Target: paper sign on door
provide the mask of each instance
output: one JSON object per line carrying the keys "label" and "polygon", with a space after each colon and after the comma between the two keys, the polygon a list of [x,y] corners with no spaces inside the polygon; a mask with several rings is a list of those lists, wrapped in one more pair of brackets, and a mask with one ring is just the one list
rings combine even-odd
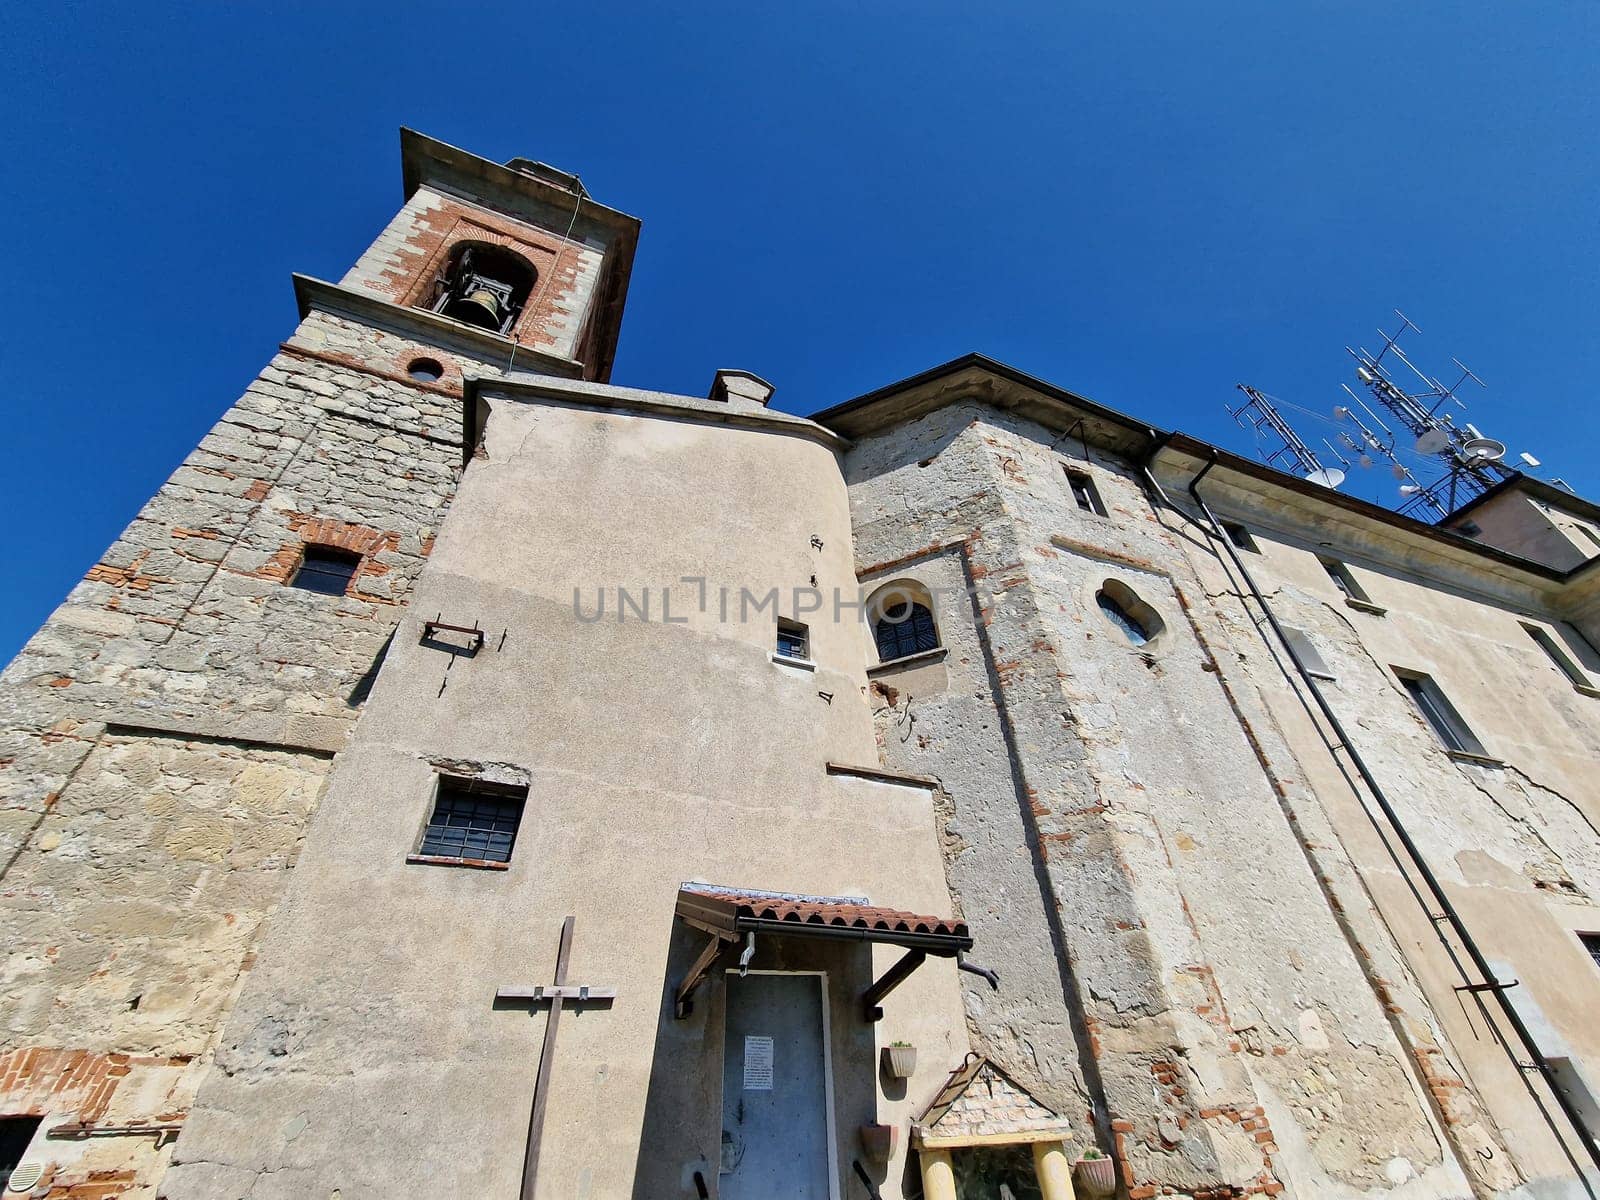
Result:
{"label": "paper sign on door", "polygon": [[744,1040],[744,1065],[743,1088],[748,1091],[773,1091],[774,1043],[772,1037],[758,1036],[746,1036]]}

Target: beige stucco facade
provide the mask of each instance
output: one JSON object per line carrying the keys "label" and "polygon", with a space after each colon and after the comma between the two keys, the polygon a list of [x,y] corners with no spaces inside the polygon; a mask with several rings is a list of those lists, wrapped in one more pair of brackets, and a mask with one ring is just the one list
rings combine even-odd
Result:
{"label": "beige stucco facade", "polygon": [[[302,320],[282,351],[3,676],[4,1003],[0,1010],[0,1120],[25,1121],[38,1197],[252,1198],[524,1194],[531,1113],[539,1110],[532,1198],[750,1197],[1072,1196],[1081,1152],[1109,1155],[1121,1196],[1587,1197],[1588,1150],[1532,1058],[1536,1051],[1584,1122],[1600,1122],[1600,967],[1581,935],[1600,934],[1600,655],[1599,509],[1540,484],[1513,480],[1440,527],[1424,526],[1145,424],[975,355],[803,419],[773,409],[758,377],[722,372],[704,399],[614,386],[607,382],[638,224],[537,163],[503,167],[407,133],[405,206],[339,284],[296,278]],[[803,1042],[777,1038],[773,1079],[732,1035],[741,971],[818,981],[818,1073],[785,1074]],[[495,330],[451,317],[448,270],[467,243],[521,256],[534,275]],[[438,852],[447,784],[512,803],[516,838],[504,860]],[[749,1190],[762,1136],[778,1143],[818,1117],[815,1166]],[[682,901],[721,889],[812,916],[784,927],[753,910],[708,927]],[[342,595],[297,587],[304,554],[324,546],[357,565]],[[496,994],[553,984],[565,920],[574,927],[564,984],[613,994],[551,1002]],[[1448,747],[1414,697],[1423,678],[1471,742]],[[886,641],[875,624],[901,599],[926,611],[926,627]],[[889,1048],[917,1051],[909,1077],[895,1078]],[[744,1127],[746,1099],[778,1122]]]}

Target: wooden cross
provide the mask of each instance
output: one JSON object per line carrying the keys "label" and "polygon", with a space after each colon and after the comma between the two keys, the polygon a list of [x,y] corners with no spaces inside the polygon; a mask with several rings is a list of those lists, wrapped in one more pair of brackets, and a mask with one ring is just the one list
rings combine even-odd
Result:
{"label": "wooden cross", "polygon": [[569,984],[566,977],[575,918],[570,915],[565,918],[561,932],[555,976],[552,985],[502,987],[496,991],[496,1001],[526,1000],[536,1004],[547,1002],[550,1006],[539,1063],[530,1118],[520,1196],[522,1200],[533,1200],[541,1135],[548,1100],[554,1041],[564,1002],[571,1001],[575,1003],[596,1002],[608,1004],[617,996],[615,989]]}

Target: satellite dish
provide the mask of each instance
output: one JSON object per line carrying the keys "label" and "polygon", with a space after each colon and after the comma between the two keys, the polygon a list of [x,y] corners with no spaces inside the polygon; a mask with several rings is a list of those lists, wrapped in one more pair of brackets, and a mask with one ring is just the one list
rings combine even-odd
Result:
{"label": "satellite dish", "polygon": [[1405,480],[1408,474],[1406,469],[1401,463],[1394,463],[1391,467],[1391,472],[1394,478],[1398,480]]}
{"label": "satellite dish", "polygon": [[1443,428],[1433,427],[1426,430],[1416,439],[1415,448],[1419,453],[1428,454],[1437,454],[1449,448],[1450,440],[1448,433]]}
{"label": "satellite dish", "polygon": [[1345,472],[1337,468],[1321,468],[1308,472],[1304,478],[1309,482],[1332,489],[1336,488],[1345,480]]}
{"label": "satellite dish", "polygon": [[1475,437],[1462,444],[1462,452],[1470,462],[1482,462],[1497,461],[1503,458],[1506,452],[1506,446],[1495,439],[1483,437]]}
{"label": "satellite dish", "polygon": [[1415,484],[1408,484],[1401,485],[1399,491],[1402,496],[1411,496],[1423,491],[1421,487]]}

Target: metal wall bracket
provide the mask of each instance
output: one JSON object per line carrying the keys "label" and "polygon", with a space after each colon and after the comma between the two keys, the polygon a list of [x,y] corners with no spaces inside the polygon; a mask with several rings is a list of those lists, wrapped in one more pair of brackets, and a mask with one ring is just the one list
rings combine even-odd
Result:
{"label": "metal wall bracket", "polygon": [[920,950],[911,950],[886,971],[883,977],[868,988],[862,998],[864,1020],[870,1024],[879,1020],[885,1015],[878,1003],[915,971],[926,960],[926,953]]}

